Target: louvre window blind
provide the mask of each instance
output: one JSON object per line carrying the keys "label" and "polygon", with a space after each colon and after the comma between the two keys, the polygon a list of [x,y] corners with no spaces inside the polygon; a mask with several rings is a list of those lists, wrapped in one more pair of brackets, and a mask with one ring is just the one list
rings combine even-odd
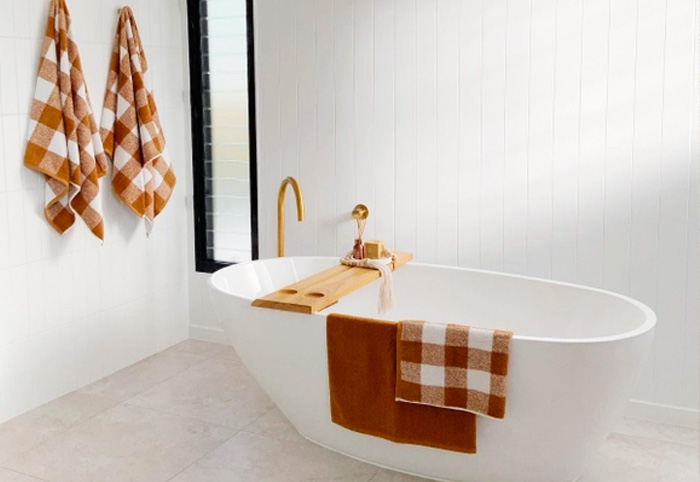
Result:
{"label": "louvre window blind", "polygon": [[254,187],[255,170],[254,114],[252,65],[252,13],[250,0],[189,0],[190,19],[190,59],[192,74],[193,143],[195,186],[195,211],[197,264],[199,270],[210,271],[221,265],[246,261],[257,258]]}

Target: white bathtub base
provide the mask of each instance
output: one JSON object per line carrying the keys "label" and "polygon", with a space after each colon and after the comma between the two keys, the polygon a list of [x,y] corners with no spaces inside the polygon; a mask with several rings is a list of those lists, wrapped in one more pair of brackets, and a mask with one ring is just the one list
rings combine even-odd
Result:
{"label": "white bathtub base", "polygon": [[[615,294],[576,286],[501,274],[462,269],[409,264],[393,274],[397,307],[385,320],[420,319],[513,330],[506,416],[504,420],[477,419],[477,454],[471,455],[400,443],[349,431],[332,423],[330,416],[325,326],[325,314],[307,315],[250,307],[251,300],[336,264],[337,258],[285,258],[241,264],[221,270],[211,278],[214,307],[219,319],[245,365],[297,430],[310,441],[347,456],[394,471],[449,482],[575,482],[607,436],[614,422],[622,414],[652,341],[655,316],[651,310],[637,302]],[[376,318],[377,284],[373,283],[349,295],[327,311]]]}
{"label": "white bathtub base", "polygon": [[365,459],[352,454],[334,448],[309,437],[297,430],[300,435],[307,440],[317,445],[326,449],[358,461],[372,465],[376,467],[400,473],[411,476],[423,478],[438,482],[452,482],[446,479],[433,478],[424,474],[410,472],[394,467],[383,465],[372,460]]}
{"label": "white bathtub base", "polygon": [[[369,464],[379,468],[415,477],[422,478],[437,482],[455,482],[452,480],[436,478],[425,474],[411,472],[399,468],[386,465],[383,465],[372,460],[365,459],[343,451],[334,448],[325,444],[319,442],[305,435],[301,432],[297,431],[303,438],[319,446],[331,451],[361,462]],[[584,475],[580,475],[573,479],[561,481],[564,482],[578,482]]]}

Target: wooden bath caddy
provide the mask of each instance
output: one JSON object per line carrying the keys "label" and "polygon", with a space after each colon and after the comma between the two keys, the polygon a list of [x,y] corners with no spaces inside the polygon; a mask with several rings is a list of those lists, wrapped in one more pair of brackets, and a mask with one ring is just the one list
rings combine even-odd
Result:
{"label": "wooden bath caddy", "polygon": [[[342,297],[353,292],[380,277],[380,271],[373,269],[347,266],[340,264],[301,280],[253,301],[251,306],[310,314],[320,311],[334,304]],[[389,266],[393,270],[411,261],[414,256],[410,253],[401,252],[396,254],[396,259]]]}

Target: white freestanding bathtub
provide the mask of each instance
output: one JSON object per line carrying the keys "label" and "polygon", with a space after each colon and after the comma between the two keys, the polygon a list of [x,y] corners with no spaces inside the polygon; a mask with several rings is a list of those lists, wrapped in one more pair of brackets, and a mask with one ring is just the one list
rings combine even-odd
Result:
{"label": "white freestanding bathtub", "polygon": [[[438,480],[473,482],[571,482],[580,476],[590,458],[605,439],[630,396],[651,343],[655,314],[643,304],[616,294],[573,285],[483,271],[410,263],[394,272],[396,308],[386,316],[377,315],[378,280],[362,288],[321,313],[310,315],[251,307],[252,300],[338,263],[338,258],[302,257],[263,260],[231,266],[215,273],[210,280],[215,311],[242,360],[291,423],[306,438],[328,448],[383,467]],[[392,320],[413,319],[513,330],[508,387],[507,412],[504,420],[477,418],[477,454],[470,455],[390,441],[350,431],[331,423],[326,353],[325,314],[332,312]]]}

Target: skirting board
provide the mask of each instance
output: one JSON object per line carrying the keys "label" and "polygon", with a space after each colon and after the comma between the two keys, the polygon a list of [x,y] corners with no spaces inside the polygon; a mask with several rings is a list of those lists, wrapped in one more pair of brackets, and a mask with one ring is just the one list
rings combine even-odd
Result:
{"label": "skirting board", "polygon": [[[700,411],[682,407],[671,406],[636,400],[630,400],[627,405],[624,415],[629,418],[670,424],[696,428],[700,426]],[[229,344],[226,334],[222,329],[194,325],[190,325],[189,330],[189,335],[192,339],[214,343],[225,344]]]}
{"label": "skirting board", "polygon": [[189,325],[189,336],[191,339],[213,343],[224,344],[230,344],[226,335],[222,329],[216,328],[206,327],[195,325]]}
{"label": "skirting board", "polygon": [[700,425],[700,410],[666,405],[636,400],[630,400],[627,405],[625,412],[625,416],[629,418],[675,425],[683,426],[697,429]]}

